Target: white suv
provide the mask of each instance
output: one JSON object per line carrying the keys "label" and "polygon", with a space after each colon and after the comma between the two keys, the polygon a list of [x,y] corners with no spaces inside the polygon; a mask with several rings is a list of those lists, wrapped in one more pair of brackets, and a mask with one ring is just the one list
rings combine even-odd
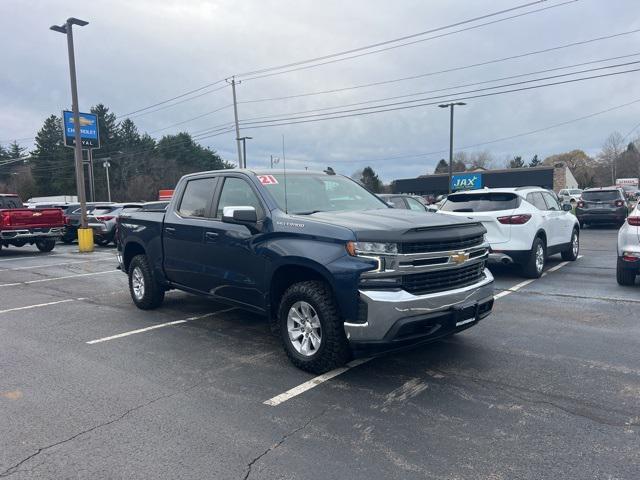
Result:
{"label": "white suv", "polygon": [[519,187],[517,188],[497,188],[458,192],[450,195],[439,211],[444,214],[464,216],[480,221],[487,230],[487,239],[491,246],[490,261],[506,264],[515,263],[521,265],[525,276],[531,278],[539,278],[542,274],[547,256],[561,252],[563,260],[575,261],[579,252],[579,223],[575,216],[570,213],[571,207],[568,203],[561,207],[554,193],[539,187]]}
{"label": "white suv", "polygon": [[621,285],[634,285],[636,276],[640,274],[640,202],[627,218],[624,224],[620,229],[618,235],[617,258],[617,282]]}

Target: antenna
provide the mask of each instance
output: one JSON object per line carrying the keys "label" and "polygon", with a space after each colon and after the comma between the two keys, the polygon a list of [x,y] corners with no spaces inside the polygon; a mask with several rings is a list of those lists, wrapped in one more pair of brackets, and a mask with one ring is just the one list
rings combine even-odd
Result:
{"label": "antenna", "polygon": [[284,134],[282,134],[282,154],[284,177],[284,187],[285,213],[288,214],[288,210],[287,189],[287,185],[286,166],[285,145],[285,141]]}

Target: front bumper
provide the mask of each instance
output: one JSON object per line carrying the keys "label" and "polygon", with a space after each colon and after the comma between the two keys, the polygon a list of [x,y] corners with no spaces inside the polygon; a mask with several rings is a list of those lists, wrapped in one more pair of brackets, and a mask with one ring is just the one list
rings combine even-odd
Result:
{"label": "front bumper", "polygon": [[392,291],[388,290],[360,290],[361,308],[365,310],[366,320],[362,323],[351,323],[345,322],[344,326],[347,337],[355,351],[378,346],[384,350],[437,339],[473,325],[490,313],[493,303],[493,276],[485,267],[483,279],[472,285],[452,290],[422,295],[414,295],[403,290]]}
{"label": "front bumper", "polygon": [[63,227],[53,227],[49,228],[45,227],[46,228],[30,228],[10,230],[0,230],[0,240],[33,240],[41,238],[56,238],[63,235]]}

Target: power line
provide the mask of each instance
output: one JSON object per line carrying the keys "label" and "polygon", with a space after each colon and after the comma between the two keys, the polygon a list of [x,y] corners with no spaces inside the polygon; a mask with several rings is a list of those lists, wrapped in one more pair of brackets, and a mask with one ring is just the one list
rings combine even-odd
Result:
{"label": "power line", "polygon": [[632,30],[618,33],[560,45],[543,49],[523,53],[467,65],[459,66],[431,72],[388,80],[356,85],[334,89],[297,94],[285,96],[246,100],[239,102],[240,104],[264,102],[282,100],[341,92],[346,91],[377,86],[406,81],[457,71],[493,64],[559,50],[588,44],[632,34],[640,32],[640,28]]}
{"label": "power line", "polygon": [[161,131],[193,121],[215,113],[216,113],[233,106],[233,104],[229,104],[203,114],[196,116],[180,122],[175,123],[171,125],[148,132],[149,134],[154,133]]}
{"label": "power line", "polygon": [[[541,8],[527,12],[487,22],[425,38],[382,48],[368,52],[366,52],[313,64],[300,66],[286,70],[261,74],[244,78],[244,75],[240,75],[246,81],[269,77],[317,67],[353,59],[377,53],[444,37],[471,30],[498,23],[539,12],[566,5],[579,0],[569,0],[559,4]],[[515,9],[533,5],[541,2],[535,2],[524,6],[516,7]],[[441,30],[452,27],[451,26],[443,27],[436,30]],[[491,14],[485,17],[498,15],[496,14]]]}
{"label": "power line", "polygon": [[[445,103],[444,99],[433,102],[410,105],[406,104],[436,99],[449,98],[441,95],[440,96],[430,97],[359,108],[342,110],[327,113],[303,115],[272,120],[265,120],[243,123],[244,128],[261,128],[265,126],[271,126],[286,125],[294,123],[305,123],[312,121],[340,118],[407,109],[431,105],[438,103]],[[456,95],[462,95],[534,82],[594,71],[603,69],[640,63],[639,61],[608,67],[602,67],[594,69],[588,69],[580,72],[551,76],[543,78],[490,87],[451,94],[454,98],[445,102],[464,100],[534,89],[551,86],[605,77],[638,71],[640,68],[585,77],[524,87],[498,92],[458,97]],[[305,119],[314,119],[301,122],[296,121]],[[289,123],[277,123],[275,122],[293,121]],[[338,114],[348,114],[338,116]]]}
{"label": "power line", "polygon": [[624,140],[631,135],[634,131],[640,127],[640,123],[638,123],[626,134],[622,137],[622,140]]}
{"label": "power line", "polygon": [[[379,103],[385,101],[451,90],[459,88],[463,88],[512,79],[576,67],[597,63],[636,56],[640,55],[640,52],[637,53],[569,65],[503,77],[494,79],[471,83],[412,93],[357,102],[335,106],[285,113],[245,118],[242,122],[246,123],[253,120],[266,119],[274,119],[278,117],[289,115],[295,115],[305,113],[311,113],[373,103]],[[489,87],[484,89],[474,90],[472,92],[487,90],[523,83],[540,81],[546,79],[555,78],[593,71],[601,69],[612,68],[628,64],[620,64],[573,72],[560,75],[530,80],[499,86]],[[420,99],[408,101],[407,103],[411,102],[420,101]]]}

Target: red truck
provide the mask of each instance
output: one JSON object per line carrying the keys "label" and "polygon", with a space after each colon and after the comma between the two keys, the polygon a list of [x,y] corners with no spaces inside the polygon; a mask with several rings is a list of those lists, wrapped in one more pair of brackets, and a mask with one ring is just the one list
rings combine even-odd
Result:
{"label": "red truck", "polygon": [[34,245],[42,252],[50,252],[55,246],[56,240],[62,235],[64,226],[64,219],[62,210],[58,208],[48,208],[34,209],[24,208],[22,202],[16,194],[0,194],[0,248],[10,246],[21,247],[27,244]]}

